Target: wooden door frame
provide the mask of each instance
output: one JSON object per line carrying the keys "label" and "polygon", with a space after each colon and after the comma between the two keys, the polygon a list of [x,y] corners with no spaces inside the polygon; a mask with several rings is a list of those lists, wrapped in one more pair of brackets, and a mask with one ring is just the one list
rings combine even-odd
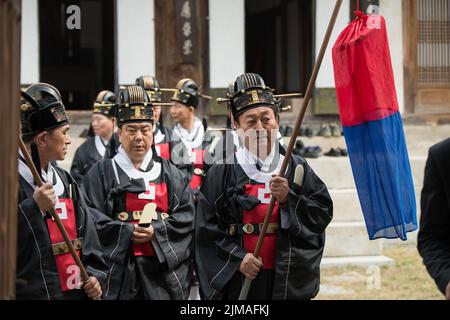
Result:
{"label": "wooden door frame", "polygon": [[[209,4],[208,0],[197,0],[196,4],[198,39],[199,47],[197,51],[194,64],[188,64],[182,63],[181,53],[174,50],[177,46],[176,34],[175,7],[175,0],[154,0],[155,16],[155,58],[156,66],[155,75],[163,87],[174,87],[181,78],[191,78],[195,80],[201,88],[204,93],[208,92],[210,84],[209,77]],[[197,113],[198,116],[207,116],[206,103],[201,98]],[[169,112],[164,112],[164,121],[171,123]]]}
{"label": "wooden door frame", "polygon": [[405,113],[411,114],[415,114],[416,104],[418,69],[417,61],[418,57],[417,52],[417,37],[418,23],[416,18],[417,16],[417,6],[415,0],[402,0],[403,11],[403,28],[404,50],[404,57],[403,61],[404,65],[404,89],[405,109]]}

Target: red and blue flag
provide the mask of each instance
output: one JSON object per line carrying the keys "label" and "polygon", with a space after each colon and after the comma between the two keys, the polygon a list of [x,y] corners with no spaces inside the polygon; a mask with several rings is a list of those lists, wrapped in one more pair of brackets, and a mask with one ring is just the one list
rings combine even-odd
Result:
{"label": "red and blue flag", "polygon": [[387,238],[392,239],[396,238],[407,239],[407,233],[417,229],[416,202],[410,164],[396,92],[385,21],[382,16],[374,15],[367,16],[358,11],[357,17],[340,35],[333,49],[333,59],[336,89],[341,121],[349,153],[352,170],[360,202],[370,239]]}

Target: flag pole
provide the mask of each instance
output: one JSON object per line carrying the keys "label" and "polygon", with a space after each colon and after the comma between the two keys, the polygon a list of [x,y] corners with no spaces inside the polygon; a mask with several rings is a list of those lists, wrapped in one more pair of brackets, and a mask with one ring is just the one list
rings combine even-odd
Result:
{"label": "flag pole", "polygon": [[[290,140],[282,166],[279,175],[284,177],[289,162],[293,152],[296,141],[294,137],[298,133],[302,123],[310,100],[314,89],[316,80],[328,45],[342,4],[342,0],[336,0],[336,4],[329,23],[322,45],[307,88],[304,100],[293,131],[293,135]],[[259,254],[273,211],[275,204],[275,198],[271,197],[270,202],[258,240],[255,250],[253,254],[258,259]],[[248,295],[252,280],[247,277],[244,281],[239,297],[239,300],[246,300]]]}

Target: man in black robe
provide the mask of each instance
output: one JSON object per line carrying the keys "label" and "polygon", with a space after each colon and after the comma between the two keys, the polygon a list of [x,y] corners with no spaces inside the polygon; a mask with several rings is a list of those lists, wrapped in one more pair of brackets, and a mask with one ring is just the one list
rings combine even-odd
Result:
{"label": "man in black robe", "polygon": [[141,86],[147,93],[152,103],[153,107],[153,116],[154,120],[153,131],[154,143],[155,149],[158,155],[165,159],[170,160],[171,146],[170,144],[171,140],[171,130],[164,126],[163,122],[162,105],[172,105],[168,104],[162,103],[162,94],[161,89],[159,83],[155,77],[149,76],[140,76],[136,81],[136,85]]}
{"label": "man in black robe", "polygon": [[[84,180],[84,189],[89,205],[105,215],[106,221],[98,221],[100,236],[104,244],[108,243],[108,251],[112,263],[109,288],[105,294],[106,299],[187,299],[190,290],[193,252],[194,208],[189,182],[181,172],[167,160],[155,155],[152,150],[153,138],[153,126],[152,104],[145,90],[138,86],[130,86],[121,90],[117,114],[119,128],[118,132],[121,144],[116,155],[111,159],[106,159],[94,165]],[[156,207],[151,223],[142,221],[151,206]]]}
{"label": "man in black robe", "polygon": [[[70,140],[68,119],[58,90],[51,85],[39,83],[31,86],[22,94],[23,98],[20,109],[22,137],[44,182],[43,186],[37,187],[30,169],[26,163],[22,154],[19,154],[19,186],[16,294],[17,299],[75,299],[100,298],[106,281],[108,268],[102,256],[102,248],[90,212],[74,179],[64,170],[50,163],[56,160],[64,160]],[[92,277],[80,290],[80,278],[79,271],[57,226],[48,212],[51,207],[55,208],[87,271]]]}
{"label": "man in black robe", "polygon": [[[320,266],[325,240],[325,229],[332,219],[332,201],[325,185],[302,158],[292,155],[285,178],[277,176],[286,153],[277,140],[279,101],[273,97],[272,90],[265,86],[263,79],[255,74],[245,74],[237,78],[231,98],[231,106],[240,144],[234,156],[234,164],[214,164],[207,172],[197,204],[196,221],[196,252],[195,256],[202,297],[206,299],[237,299],[245,276],[253,280],[247,299],[311,299],[318,293]],[[272,195],[277,201],[258,260],[253,256],[262,223],[270,200]]]}
{"label": "man in black robe", "polygon": [[204,160],[205,154],[212,141],[212,136],[206,132],[206,125],[195,115],[199,102],[199,98],[207,96],[200,94],[198,85],[191,79],[183,79],[178,82],[174,94],[171,99],[174,103],[170,110],[172,118],[176,123],[172,131],[171,161],[190,179],[190,185],[196,196],[203,179],[205,166]]}
{"label": "man in black robe", "polygon": [[445,295],[447,300],[450,300],[450,138],[430,148],[429,155],[425,170],[424,184],[421,197],[421,215],[420,228],[418,236],[418,249],[421,255],[429,273],[436,283],[441,292]]}
{"label": "man in black robe", "polygon": [[116,127],[114,117],[114,105],[116,101],[116,96],[112,91],[104,90],[98,94],[94,105],[92,119],[92,127],[95,135],[93,137],[89,137],[84,143],[79,146],[75,153],[71,168],[71,174],[77,182],[79,184],[81,184],[84,177],[91,167],[94,164],[104,158]]}

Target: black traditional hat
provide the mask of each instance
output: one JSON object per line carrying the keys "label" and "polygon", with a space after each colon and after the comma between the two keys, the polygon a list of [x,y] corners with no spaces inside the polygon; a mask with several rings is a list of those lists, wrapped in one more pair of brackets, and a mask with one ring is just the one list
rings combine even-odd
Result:
{"label": "black traditional hat", "polygon": [[20,114],[22,135],[24,139],[29,141],[32,137],[44,131],[50,130],[64,125],[69,122],[61,96],[60,92],[52,85],[45,83],[36,83],[27,88],[25,91],[21,91],[22,98],[20,108]]}
{"label": "black traditional hat", "polygon": [[280,98],[285,97],[301,97],[300,93],[276,95],[273,94],[274,90],[267,86],[266,86],[264,81],[260,75],[252,73],[246,73],[241,75],[237,78],[232,86],[229,86],[226,99],[219,98],[216,102],[221,103],[226,102],[236,120],[243,112],[261,106],[269,107],[274,110],[275,114],[277,114],[282,111]]}
{"label": "black traditional hat", "polygon": [[211,97],[200,93],[199,87],[193,79],[186,78],[179,81],[175,89],[164,89],[175,92],[171,99],[172,101],[181,103],[189,107],[190,106],[197,108],[199,103],[199,98],[203,98],[209,100],[213,99]]}
{"label": "black traditional hat", "polygon": [[115,109],[115,105],[117,101],[117,97],[114,92],[107,90],[103,90],[98,94],[93,107],[93,113],[101,114],[106,116],[109,117],[114,117]]}
{"label": "black traditional hat", "polygon": [[197,109],[199,102],[199,88],[195,81],[191,79],[186,78],[179,81],[175,89],[173,97],[171,99],[172,101],[181,103],[187,106],[191,106]]}
{"label": "black traditional hat", "polygon": [[136,85],[137,85],[143,88],[147,93],[150,98],[152,103],[161,103],[162,101],[162,94],[161,90],[160,85],[156,78],[152,76],[145,75],[140,77],[136,79]]}
{"label": "black traditional hat", "polygon": [[118,120],[118,125],[120,128],[123,124],[133,122],[153,122],[153,113],[152,104],[148,95],[146,91],[142,87],[138,86],[129,86],[121,88],[120,93],[118,104],[117,116]]}

